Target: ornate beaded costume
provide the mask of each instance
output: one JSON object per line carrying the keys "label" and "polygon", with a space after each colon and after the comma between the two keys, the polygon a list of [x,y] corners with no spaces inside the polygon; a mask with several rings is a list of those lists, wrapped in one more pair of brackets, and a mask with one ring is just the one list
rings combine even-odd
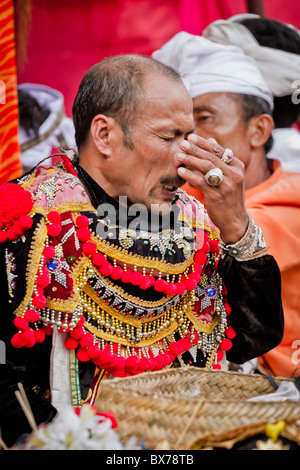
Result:
{"label": "ornate beaded costume", "polygon": [[2,188],[6,195],[6,204],[2,211],[0,238],[2,242],[11,241],[6,247],[7,273],[11,303],[14,311],[16,331],[11,343],[16,347],[32,347],[37,342],[41,342],[55,329],[65,336],[65,346],[74,353],[80,362],[90,361],[99,369],[112,376],[129,376],[146,371],[157,370],[177,364],[199,364],[208,368],[219,368],[224,352],[229,349],[234,332],[227,324],[230,309],[226,299],[226,291],[216,269],[219,260],[218,231],[211,223],[202,205],[179,189],[174,206],[175,222],[168,226],[162,226],[152,232],[141,226],[133,227],[103,218],[92,204],[87,192],[67,156],[59,156],[54,165],[41,165],[30,174],[22,178],[17,184],[7,183]]}

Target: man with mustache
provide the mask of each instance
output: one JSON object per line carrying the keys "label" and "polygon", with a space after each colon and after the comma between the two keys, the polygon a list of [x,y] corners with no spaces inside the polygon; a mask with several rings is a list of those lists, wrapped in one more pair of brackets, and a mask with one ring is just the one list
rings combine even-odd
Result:
{"label": "man with mustache", "polygon": [[[228,166],[225,149],[215,142],[195,137],[192,100],[178,73],[153,59],[134,55],[111,57],[92,67],[83,78],[73,105],[73,116],[78,150],[53,157],[51,162],[43,162],[27,176],[2,188],[6,202],[2,209],[1,239],[6,258],[8,287],[6,294],[8,300],[2,333],[7,345],[7,362],[0,382],[10,385],[1,389],[1,428],[4,441],[13,441],[26,428],[21,418],[11,426],[11,416],[18,414],[11,393],[14,381],[23,380],[38,423],[47,420],[66,402],[78,407],[84,402],[95,403],[102,380],[112,377],[122,377],[184,365],[220,369],[225,354],[236,362],[243,362],[271,348],[280,341],[283,329],[279,271],[275,261],[267,252],[260,230],[248,215],[244,203],[244,165],[234,156]],[[199,185],[207,197],[206,208],[179,188],[185,181],[187,171],[182,151],[190,154],[189,167],[197,164]],[[51,405],[42,401],[43,391],[49,388],[51,383]],[[32,387],[37,384],[41,393],[33,395]]]}

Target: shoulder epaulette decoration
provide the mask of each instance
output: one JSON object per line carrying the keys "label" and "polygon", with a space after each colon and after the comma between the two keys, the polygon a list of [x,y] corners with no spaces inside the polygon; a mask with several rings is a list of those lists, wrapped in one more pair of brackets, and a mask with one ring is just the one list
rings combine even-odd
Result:
{"label": "shoulder epaulette decoration", "polygon": [[[181,362],[183,353],[189,351],[193,359],[200,350],[205,360],[205,367],[219,368],[224,352],[230,349],[235,332],[228,325],[229,306],[226,299],[226,290],[216,268],[219,260],[219,248],[215,228],[210,226],[204,210],[202,220],[191,219],[178,234],[169,228],[159,235],[118,227],[118,239],[104,239],[97,235],[98,216],[78,178],[59,166],[38,167],[33,174],[25,177],[16,184],[5,184],[0,187],[0,242],[6,243],[5,252],[9,295],[15,316],[14,323],[17,330],[12,339],[14,348],[31,347],[45,339],[55,328],[64,335],[66,349],[75,350],[79,361],[90,361],[113,376],[126,376],[170,366],[176,358]],[[194,207],[197,202],[180,191],[178,204],[181,209],[189,204]],[[144,249],[136,249],[136,242]]]}

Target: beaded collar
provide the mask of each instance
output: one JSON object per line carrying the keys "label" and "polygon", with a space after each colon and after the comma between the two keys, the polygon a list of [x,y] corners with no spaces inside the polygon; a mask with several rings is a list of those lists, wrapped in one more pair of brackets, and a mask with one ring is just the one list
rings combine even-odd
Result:
{"label": "beaded collar", "polygon": [[[32,225],[23,230],[23,242],[19,237],[7,246],[6,255],[9,260],[8,279],[13,280],[9,286],[15,313],[15,325],[18,330],[11,341],[15,347],[30,347],[44,339],[46,334],[56,328],[66,336],[65,347],[75,351],[80,362],[90,361],[114,376],[126,376],[149,370],[159,370],[173,363],[175,358],[194,347],[201,350],[206,358],[206,367],[217,367],[223,353],[230,345],[231,330],[227,328],[227,316],[230,310],[226,300],[223,284],[216,271],[219,254],[216,230],[212,227],[202,206],[180,190],[174,204],[177,210],[173,225],[168,228],[161,224],[155,234],[145,230],[131,230],[116,223],[117,237],[104,239],[97,235],[99,217],[75,171],[64,157],[54,166],[40,167],[30,176],[20,180],[18,188],[32,195],[32,208],[25,216],[31,218]],[[95,204],[109,197],[85,175],[84,181]],[[20,259],[27,259],[22,298],[15,298],[15,276],[21,278]],[[188,216],[182,217],[183,209],[189,209]],[[11,227],[8,223],[4,231]]]}

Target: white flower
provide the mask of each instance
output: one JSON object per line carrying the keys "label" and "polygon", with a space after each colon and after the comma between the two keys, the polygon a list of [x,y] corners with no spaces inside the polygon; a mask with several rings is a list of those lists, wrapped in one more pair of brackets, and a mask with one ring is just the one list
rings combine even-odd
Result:
{"label": "white flower", "polygon": [[32,433],[29,438],[24,447],[25,450],[120,450],[124,449],[121,443],[118,435],[112,428],[110,419],[104,419],[101,422],[101,416],[95,414],[95,411],[88,405],[83,405],[78,415],[71,406],[65,406],[50,424],[39,426],[36,432]]}

